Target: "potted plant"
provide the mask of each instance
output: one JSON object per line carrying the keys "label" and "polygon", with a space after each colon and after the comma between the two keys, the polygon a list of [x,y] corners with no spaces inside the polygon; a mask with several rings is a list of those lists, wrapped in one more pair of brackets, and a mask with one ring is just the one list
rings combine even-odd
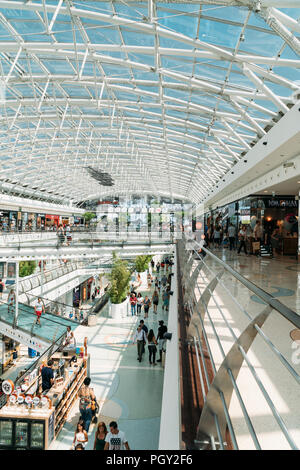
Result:
{"label": "potted plant", "polygon": [[142,284],[146,285],[147,281],[147,270],[152,257],[151,255],[138,255],[135,260],[135,263],[134,267],[135,271],[139,273],[141,282]]}
{"label": "potted plant", "polygon": [[128,307],[128,300],[127,295],[129,290],[129,286],[131,274],[128,268],[127,262],[119,258],[115,252],[113,252],[113,266],[110,273],[108,277],[110,282],[110,287],[108,292],[110,301],[110,316],[113,318],[120,318],[127,315]]}

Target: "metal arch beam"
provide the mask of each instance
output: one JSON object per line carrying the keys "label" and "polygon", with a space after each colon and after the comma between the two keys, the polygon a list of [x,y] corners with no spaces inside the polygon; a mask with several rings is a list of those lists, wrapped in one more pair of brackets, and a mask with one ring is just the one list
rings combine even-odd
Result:
{"label": "metal arch beam", "polygon": [[[208,1],[202,0],[190,0],[190,3],[200,5],[204,4],[224,6],[242,6],[253,7],[253,0],[206,0]],[[298,0],[261,0],[262,7],[265,7],[298,8],[299,6]],[[20,9],[23,3],[20,1],[10,0],[1,0],[0,4],[1,3],[6,5],[13,2],[19,4]],[[161,4],[162,3],[177,3],[177,0],[162,0]],[[128,0],[128,3],[136,3],[136,0]],[[106,0],[90,0],[91,2],[102,1],[104,2]],[[141,3],[147,4],[147,0],[141,0]]]}
{"label": "metal arch beam", "polygon": [[265,21],[268,25],[271,28],[283,39],[296,54],[300,56],[300,42],[298,38],[287,28],[282,23],[282,16],[275,11],[277,10],[271,9],[263,9],[260,13],[260,15]]}
{"label": "metal arch beam", "polygon": [[[139,23],[135,21],[123,18],[116,15],[109,15],[76,8],[72,6],[68,7],[60,7],[60,14],[65,15],[90,19],[96,20],[114,25],[123,26],[135,29],[144,33],[154,35],[155,33],[163,37],[185,43],[196,49],[203,49],[216,54],[226,60],[233,60],[233,54],[219,47],[208,44],[197,39],[194,40],[182,34],[176,33],[153,24]],[[6,8],[12,8],[12,3],[14,8],[32,11],[43,11],[43,5],[37,4],[16,2],[9,2],[1,0],[0,5],[2,5]],[[55,14],[56,10],[56,6],[46,5],[45,8],[47,12]],[[237,3],[247,6],[252,9],[254,3],[242,1]]]}
{"label": "metal arch beam", "polygon": [[[175,109],[178,107],[179,110],[186,108],[188,113],[197,112],[206,115],[213,115],[217,118],[229,118],[238,120],[241,116],[239,114],[220,111],[215,112],[210,108],[191,102],[188,103],[180,99],[173,96],[165,95],[164,98],[167,101],[175,104],[171,105],[165,104],[167,109]],[[118,100],[118,105],[120,109],[125,109],[129,106],[139,106],[156,108],[160,108],[161,104],[156,101],[159,97],[158,93],[145,91],[136,87],[132,88],[124,86],[109,84],[109,87],[114,91],[118,91],[139,96],[148,96],[154,99],[154,103],[148,102]],[[58,106],[65,105],[65,102],[69,102],[72,106],[85,106],[99,109],[99,104],[97,99],[83,98],[69,98],[67,95],[63,98],[47,98],[44,104],[47,106],[48,104]],[[36,105],[36,100],[33,98],[19,98],[17,99],[11,99],[7,100],[6,105],[12,108],[20,103],[24,106],[31,106]],[[101,99],[101,108],[106,107],[113,107],[113,100],[107,99]],[[183,90],[190,90],[194,87],[190,88],[186,83],[182,86],[173,88]],[[276,115],[260,105],[259,110],[267,114]],[[139,83],[143,86],[157,86],[157,82],[153,81],[145,84]],[[265,95],[260,95],[260,99],[265,99]],[[40,108],[42,103],[38,102],[38,111]],[[125,84],[132,84],[134,83],[126,81]],[[77,82],[76,85],[82,85],[82,82]],[[163,88],[165,83],[168,88],[167,82],[163,82]],[[19,83],[26,84],[25,80]],[[74,85],[71,80],[68,84]],[[138,85],[136,81],[134,85]],[[133,112],[135,108],[131,108]],[[50,82],[50,77],[47,82]]]}
{"label": "metal arch beam", "polygon": [[[296,59],[285,59],[278,57],[268,57],[257,55],[253,55],[245,53],[237,53],[233,58],[233,62],[237,63],[258,64],[280,67],[289,67],[300,68],[300,61]],[[90,51],[99,51],[132,53],[148,55],[153,55],[155,50],[153,46],[122,45],[114,44],[99,44],[89,43]],[[156,51],[162,56],[166,56],[187,57],[203,59],[212,59],[216,61],[224,60],[216,54],[211,52],[191,49],[169,48],[159,46]],[[43,52],[43,50],[49,48],[49,43],[45,42],[25,42],[23,48],[23,50],[29,53]],[[15,42],[1,41],[0,46],[0,52],[17,52],[19,46]],[[63,48],[67,48],[71,51],[73,47],[72,43],[57,42],[50,45],[55,51]],[[77,49],[86,51],[86,44],[77,43]],[[33,74],[34,81],[42,78]],[[117,78],[111,78],[110,80],[114,81],[123,80]],[[65,80],[71,77],[69,75],[64,75]],[[86,74],[82,80],[88,80]],[[94,80],[94,76],[90,77]],[[288,17],[293,22],[292,18]]]}

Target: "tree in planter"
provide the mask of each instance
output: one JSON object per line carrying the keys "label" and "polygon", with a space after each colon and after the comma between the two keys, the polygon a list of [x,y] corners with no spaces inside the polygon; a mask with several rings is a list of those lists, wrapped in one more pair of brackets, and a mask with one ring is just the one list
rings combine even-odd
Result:
{"label": "tree in planter", "polygon": [[128,270],[128,266],[126,261],[122,260],[117,256],[115,252],[113,254],[113,265],[110,275],[109,273],[109,278],[111,286],[108,292],[112,304],[120,304],[126,299],[129,288],[130,279],[131,275],[130,271]]}
{"label": "tree in planter", "polygon": [[139,273],[141,273],[147,270],[149,262],[151,261],[152,257],[151,255],[140,255],[136,257],[135,262],[135,270]]}
{"label": "tree in planter", "polygon": [[97,216],[96,215],[94,212],[85,212],[84,214],[85,224],[86,222],[89,226],[90,225],[90,221]]}
{"label": "tree in planter", "polygon": [[35,261],[21,261],[19,264],[19,276],[22,277],[28,276],[32,274],[35,270],[37,265]]}

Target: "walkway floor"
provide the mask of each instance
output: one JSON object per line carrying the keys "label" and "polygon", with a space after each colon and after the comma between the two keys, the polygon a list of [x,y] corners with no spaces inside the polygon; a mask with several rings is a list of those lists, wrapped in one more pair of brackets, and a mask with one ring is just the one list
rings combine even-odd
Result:
{"label": "walkway floor", "polygon": [[[273,259],[241,255],[223,249],[211,251],[217,256],[229,264],[239,273],[275,297],[281,302],[300,314],[300,300],[299,293],[300,267],[295,260],[288,257]],[[295,442],[300,448],[299,407],[300,392],[299,385],[285,368],[261,337],[257,336],[248,354],[258,376],[262,381],[267,391],[273,399],[274,404],[284,421]],[[223,350],[227,354],[234,342],[232,331],[238,336],[249,323],[249,319],[237,306],[236,301],[249,313],[252,318],[264,310],[265,306],[262,300],[252,293],[229,273],[225,272],[221,279],[225,287],[219,283],[215,290],[215,297],[217,304],[211,299],[209,303],[209,313],[220,339]],[[240,372],[237,382],[263,449],[286,449],[290,448],[273,416],[271,411],[248,368],[244,362]],[[262,327],[263,331],[300,376],[299,345],[297,351],[290,335],[295,326],[273,310]],[[243,449],[254,449],[253,443],[249,436],[248,430],[235,394],[234,393],[230,406],[230,411],[235,428],[239,447]],[[206,331],[217,369],[223,361],[223,357],[207,314],[205,318]],[[202,293],[208,283],[214,276],[205,268],[199,276],[197,282]],[[206,256],[204,261],[217,272],[221,272],[222,268],[217,263]],[[194,294],[199,298],[199,293],[197,287]],[[224,317],[220,313],[221,307]]]}
{"label": "walkway floor", "polygon": [[[94,327],[87,327],[81,326],[76,329],[76,342],[82,344],[84,336],[88,336],[88,351],[91,357],[90,368],[91,385],[94,389],[100,408],[98,419],[103,421],[108,425],[110,421],[116,420],[121,430],[125,432],[130,448],[134,450],[153,450],[158,449],[164,370],[161,365],[153,366],[149,364],[147,350],[140,364],[137,360],[137,346],[132,344],[132,337],[142,316],[126,317],[121,320],[115,320],[108,317],[108,306],[106,306]],[[79,418],[78,401],[74,406],[64,427],[57,438],[51,446],[51,450],[70,449],[74,436],[74,430]],[[160,298],[157,315],[153,315],[153,309],[151,308],[145,323],[149,329],[153,328],[156,336],[158,327],[158,321],[162,319],[167,323],[167,315],[161,308],[162,303]],[[85,449],[93,449],[95,426],[91,424],[89,434],[89,441]],[[137,291],[150,296],[153,293],[148,291],[147,286],[142,286]]]}

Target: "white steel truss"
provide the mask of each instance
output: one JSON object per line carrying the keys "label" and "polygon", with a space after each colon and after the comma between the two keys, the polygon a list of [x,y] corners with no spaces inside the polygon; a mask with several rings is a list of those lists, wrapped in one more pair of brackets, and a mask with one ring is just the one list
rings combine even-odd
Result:
{"label": "white steel truss", "polygon": [[[199,203],[255,143],[292,107],[300,93],[300,0],[191,0],[187,2],[126,1],[74,0],[0,0],[0,191],[63,203],[93,199],[112,192],[117,195],[126,192],[166,194]],[[113,186],[108,187],[94,179],[88,168],[107,174],[112,178]]]}

